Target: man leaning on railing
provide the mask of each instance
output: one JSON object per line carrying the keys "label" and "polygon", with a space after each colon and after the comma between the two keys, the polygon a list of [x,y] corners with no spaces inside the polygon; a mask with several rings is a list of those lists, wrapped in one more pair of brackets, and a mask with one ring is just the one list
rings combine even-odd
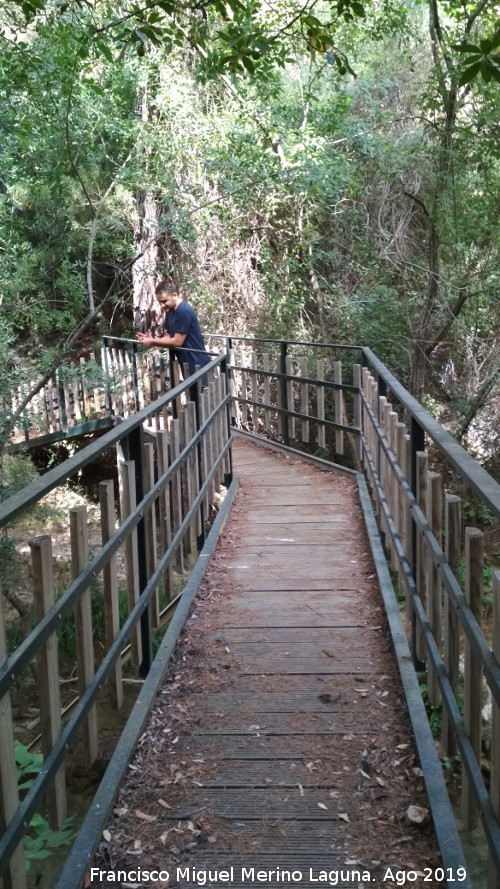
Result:
{"label": "man leaning on railing", "polygon": [[211,357],[206,351],[198,318],[194,309],[180,297],[176,289],[175,285],[162,280],[157,286],[155,290],[156,299],[165,315],[164,321],[165,335],[156,337],[139,332],[135,336],[144,347],[164,347],[173,349],[184,375],[184,364],[187,363],[190,375],[194,373],[197,366],[201,367],[211,362]]}

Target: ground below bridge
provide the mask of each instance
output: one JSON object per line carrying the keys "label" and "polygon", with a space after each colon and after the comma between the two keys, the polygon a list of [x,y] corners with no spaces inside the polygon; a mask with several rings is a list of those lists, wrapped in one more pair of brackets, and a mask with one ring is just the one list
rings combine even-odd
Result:
{"label": "ground below bridge", "polygon": [[[417,871],[411,886],[442,886],[435,873],[440,861],[431,822],[418,827],[407,820],[408,806],[428,807],[425,793],[362,516],[355,479],[344,473],[329,472],[238,439],[234,448],[235,473],[241,488],[175,653],[173,667],[162,688],[123,785],[96,864],[107,869],[167,869],[170,880],[143,885],[196,887],[205,873],[212,886],[292,885],[306,887],[328,885],[320,872],[339,871],[338,886],[357,887],[370,877],[371,885],[395,886],[397,871]],[[290,884],[280,871],[300,872]],[[257,877],[257,870],[270,874],[268,880]]]}

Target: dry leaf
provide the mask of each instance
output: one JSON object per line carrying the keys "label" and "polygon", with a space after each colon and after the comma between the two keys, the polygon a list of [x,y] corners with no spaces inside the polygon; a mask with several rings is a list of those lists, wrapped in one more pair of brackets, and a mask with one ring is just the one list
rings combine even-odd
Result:
{"label": "dry leaf", "polygon": [[385,785],[385,781],[381,778],[377,776],[376,775],[376,780],[378,784],[382,787],[386,786]]}
{"label": "dry leaf", "polygon": [[105,829],[102,834],[103,837],[106,842],[110,842],[111,840],[111,836],[112,836],[109,830]]}
{"label": "dry leaf", "polygon": [[169,809],[168,810],[172,808],[167,802],[160,798],[157,802],[158,802],[159,805],[165,809]]}
{"label": "dry leaf", "polygon": [[153,816],[143,812],[139,810],[134,810],[134,813],[137,818],[146,822],[151,823],[155,821],[156,821],[156,816]]}
{"label": "dry leaf", "polygon": [[207,837],[207,841],[208,843],[213,844],[217,842],[217,836],[215,835],[211,835]]}
{"label": "dry leaf", "polygon": [[323,808],[321,809],[327,810],[327,806],[323,803],[319,802],[318,805],[318,807]]}
{"label": "dry leaf", "polygon": [[339,813],[338,816],[338,818],[343,820],[349,823],[349,818],[347,813]]}
{"label": "dry leaf", "polygon": [[302,798],[304,796],[304,792],[303,787],[299,782],[298,786],[299,792]]}

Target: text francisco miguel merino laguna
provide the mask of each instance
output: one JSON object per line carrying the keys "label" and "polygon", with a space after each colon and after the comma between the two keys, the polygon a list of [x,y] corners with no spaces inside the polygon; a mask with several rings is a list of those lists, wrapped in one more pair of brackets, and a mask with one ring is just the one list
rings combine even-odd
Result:
{"label": "text francisco miguel merino laguna", "polygon": [[[332,887],[356,879],[361,882],[371,882],[371,876],[368,871],[320,870],[310,867],[307,872],[300,870],[286,870],[280,867],[268,870],[264,870],[254,867],[236,867],[231,866],[224,870],[198,869],[191,867],[176,867],[175,881],[186,881],[202,887],[214,883],[231,883],[235,881],[298,883],[306,880],[310,883],[327,884]],[[148,870],[141,868],[113,871],[92,867],[90,871],[90,886],[94,880],[103,884],[123,881],[144,883],[160,881],[168,883],[172,875],[167,870],[158,868]]]}

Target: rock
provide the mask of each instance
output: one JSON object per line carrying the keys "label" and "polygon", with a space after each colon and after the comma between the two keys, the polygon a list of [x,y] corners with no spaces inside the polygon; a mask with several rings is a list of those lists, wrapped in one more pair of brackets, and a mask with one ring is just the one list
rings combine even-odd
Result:
{"label": "rock", "polygon": [[428,823],[430,816],[429,810],[426,808],[414,805],[410,805],[407,810],[406,814],[406,818],[409,823],[418,826],[422,826]]}

